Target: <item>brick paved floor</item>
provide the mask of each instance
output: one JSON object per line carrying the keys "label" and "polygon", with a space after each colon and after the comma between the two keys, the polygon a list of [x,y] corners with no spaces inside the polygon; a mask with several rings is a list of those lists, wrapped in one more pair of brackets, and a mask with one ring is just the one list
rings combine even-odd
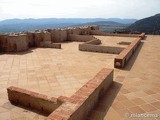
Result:
{"label": "brick paved floor", "polygon": [[[157,118],[129,118],[128,115],[141,113],[160,114],[160,61],[160,36],[148,36],[146,40],[143,40],[143,42],[138,49],[135,54],[130,61],[125,70],[119,70],[119,71],[115,76],[115,82],[108,92],[106,94],[100,101],[98,106],[94,109],[92,113],[88,118],[90,120],[160,120]],[[126,117],[124,116],[127,115]]]}
{"label": "brick paved floor", "polygon": [[[23,108],[11,105],[8,100],[6,88],[11,85],[42,93],[49,96],[53,96],[57,97],[61,95],[70,96],[76,91],[97,73],[101,68],[105,67],[109,68],[113,68],[113,60],[116,55],[110,54],[97,53],[89,52],[82,52],[78,50],[78,44],[80,43],[74,42],[62,44],[62,50],[57,49],[45,48],[47,49],[40,48],[32,49],[26,52],[22,53],[6,54],[0,55],[0,120],[40,120],[45,118],[45,116],[39,114],[29,110],[23,109]],[[136,53],[131,60],[127,66],[124,70],[115,69],[114,78],[116,82],[112,86],[111,88],[101,100],[89,118],[91,120],[116,120],[125,119],[125,113],[160,113],[160,87],[160,75],[159,73],[160,69],[160,65],[159,61],[160,57],[160,36],[148,36],[146,41],[144,41],[143,46],[140,46]],[[107,38],[101,36],[101,39],[105,40]],[[119,37],[120,41],[124,38],[123,37]]]}

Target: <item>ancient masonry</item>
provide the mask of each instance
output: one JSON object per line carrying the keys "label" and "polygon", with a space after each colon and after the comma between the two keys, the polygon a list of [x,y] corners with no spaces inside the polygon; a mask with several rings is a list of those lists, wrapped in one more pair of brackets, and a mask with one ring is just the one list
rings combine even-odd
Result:
{"label": "ancient masonry", "polygon": [[[56,29],[38,30],[30,32],[17,33],[11,34],[6,34],[0,35],[0,53],[4,53],[17,52],[25,51],[32,47],[43,47],[56,48],[61,49],[61,43],[71,41],[84,42],[81,44],[79,44],[79,51],[99,52],[104,53],[118,54],[114,60],[114,68],[124,68],[134,53],[141,42],[141,40],[145,38],[145,32],[139,35],[135,34],[115,34],[107,33],[100,31],[98,26],[83,26],[85,27],[80,27],[61,29]],[[113,75],[114,69],[103,68],[96,76],[90,80],[76,92],[70,97],[61,96],[57,98],[53,97],[49,98],[45,95],[26,90],[26,89],[19,88],[12,86],[7,89],[8,93],[8,97],[11,103],[15,104],[19,104],[24,106],[33,108],[35,109],[50,114],[45,120],[83,120],[88,114],[96,104],[98,102],[100,97],[104,95],[104,94],[113,82]],[[135,40],[130,43],[126,48],[121,47],[105,46],[101,46],[101,40],[97,39],[92,35],[114,36],[135,37]]]}

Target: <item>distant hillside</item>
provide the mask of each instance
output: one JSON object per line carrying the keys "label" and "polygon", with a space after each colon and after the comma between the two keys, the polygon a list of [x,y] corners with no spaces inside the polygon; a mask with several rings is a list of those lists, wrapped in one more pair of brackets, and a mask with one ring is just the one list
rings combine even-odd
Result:
{"label": "distant hillside", "polygon": [[117,23],[126,24],[131,24],[136,22],[138,20],[136,19],[127,19],[113,18],[108,18],[107,21],[112,21]]}
{"label": "distant hillside", "polygon": [[61,28],[65,27],[74,26],[78,24],[83,24],[92,22],[103,21],[110,21],[112,19],[114,23],[114,19],[116,22],[119,21],[119,23],[123,23],[130,24],[136,21],[135,19],[127,19],[111,18],[107,19],[101,18],[45,18],[41,19],[10,19],[2,21],[0,21],[0,33],[10,32],[14,32],[27,31],[38,29],[57,28]]}
{"label": "distant hillside", "polygon": [[159,14],[146,18],[139,20],[127,28],[132,32],[144,32],[148,34],[160,34],[160,14]]}
{"label": "distant hillside", "polygon": [[98,21],[96,22],[91,22],[78,25],[76,26],[89,25],[97,25],[101,28],[99,29],[106,32],[114,32],[116,30],[126,29],[130,24],[124,24],[111,21]]}

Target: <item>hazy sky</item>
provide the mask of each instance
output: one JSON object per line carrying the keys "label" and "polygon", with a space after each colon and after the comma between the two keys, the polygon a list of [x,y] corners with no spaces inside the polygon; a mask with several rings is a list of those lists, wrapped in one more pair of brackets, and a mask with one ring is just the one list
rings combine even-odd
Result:
{"label": "hazy sky", "polygon": [[60,18],[116,18],[114,17],[123,18],[134,18],[139,19],[150,16],[155,14],[160,13],[160,0],[0,0],[0,20],[8,19],[13,18],[49,18],[53,17]]}

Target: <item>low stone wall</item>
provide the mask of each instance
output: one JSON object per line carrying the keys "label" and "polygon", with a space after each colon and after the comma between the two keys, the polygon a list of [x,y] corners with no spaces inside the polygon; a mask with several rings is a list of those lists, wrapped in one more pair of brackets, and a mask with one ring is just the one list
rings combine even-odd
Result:
{"label": "low stone wall", "polygon": [[96,104],[100,98],[102,96],[103,96],[107,89],[109,88],[113,81],[113,69],[109,69],[103,68],[94,78],[89,81],[73,95],[70,98],[67,102],[65,102],[58,108],[50,114],[46,120],[84,120],[88,114],[93,108]]}
{"label": "low stone wall", "polygon": [[131,57],[140,43],[141,41],[141,37],[136,38],[132,43],[131,41],[131,44],[126,48],[117,56],[116,57],[114,60],[114,67],[117,68],[124,68],[125,66],[128,62]]}
{"label": "low stone wall", "polygon": [[110,33],[106,33],[106,36],[111,36],[124,37],[138,37],[138,34],[118,34]]}
{"label": "low stone wall", "polygon": [[81,51],[96,52],[105,53],[118,54],[122,51],[125,49],[123,47],[119,47],[105,46],[94,45],[86,44],[79,44],[79,50]]}
{"label": "low stone wall", "polygon": [[61,44],[59,43],[52,43],[49,41],[45,41],[40,43],[40,47],[49,48],[54,48],[61,49]]}
{"label": "low stone wall", "polygon": [[95,39],[93,36],[89,35],[79,35],[71,34],[68,36],[68,40],[71,41],[84,42],[91,41],[89,40]]}
{"label": "low stone wall", "polygon": [[60,96],[59,98],[55,98],[53,97],[49,99],[46,95],[41,94],[23,89],[11,86],[12,87],[7,88],[8,96],[9,99],[12,104],[19,104],[28,107],[30,107],[39,111],[44,112],[50,114],[46,119],[49,120],[63,120],[61,119],[68,120],[83,120],[93,108],[104,94],[113,82],[113,69],[111,69],[103,68],[94,78],[90,80],[84,85],[75,93],[70,97]]}
{"label": "low stone wall", "polygon": [[91,36],[92,35],[96,35],[107,36],[112,36],[125,37],[138,37],[140,35],[136,34],[121,34],[109,33],[98,30],[94,30],[90,31]]}
{"label": "low stone wall", "polygon": [[87,44],[97,45],[101,44],[101,40],[96,39],[92,39],[94,40],[91,40],[87,42],[84,43]]}
{"label": "low stone wall", "polygon": [[24,106],[33,108],[40,111],[50,114],[52,112],[62,104],[62,102],[57,100],[57,99],[53,97],[50,99],[48,99],[46,95],[44,95],[37,93],[33,92],[23,89],[11,86],[12,87],[7,88],[8,96],[8,97],[11,102],[11,103],[15,104],[19,104]]}
{"label": "low stone wall", "polygon": [[141,33],[139,36],[141,39],[142,41],[145,37],[145,33]]}

